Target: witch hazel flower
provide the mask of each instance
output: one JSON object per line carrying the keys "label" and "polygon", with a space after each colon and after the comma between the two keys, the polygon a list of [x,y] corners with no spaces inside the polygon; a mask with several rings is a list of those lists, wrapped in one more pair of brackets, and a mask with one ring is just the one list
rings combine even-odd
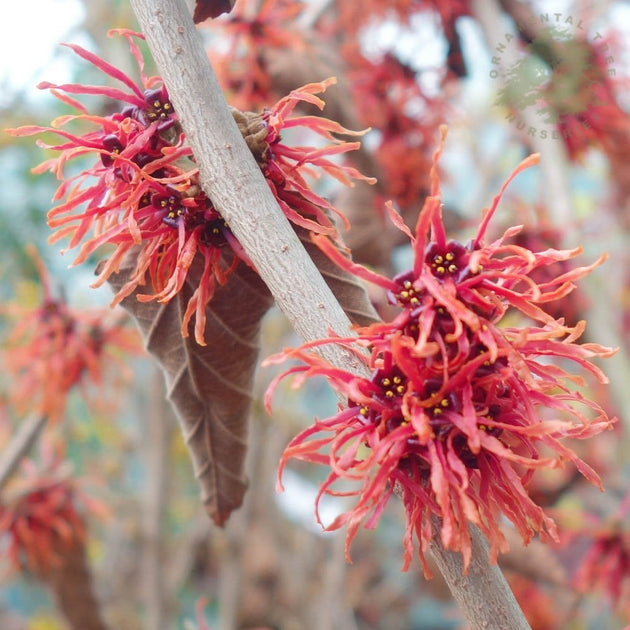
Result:
{"label": "witch hazel flower", "polygon": [[[362,180],[373,184],[375,179],[363,175],[353,166],[339,162],[335,158],[360,148],[360,141],[348,142],[339,140],[334,134],[361,136],[365,131],[355,132],[347,129],[335,122],[320,116],[308,115],[294,115],[295,108],[304,103],[323,109],[326,103],[317,96],[337,81],[333,77],[323,81],[307,84],[291,92],[274,106],[260,113],[232,111],[233,115],[241,132],[258,163],[274,195],[285,215],[294,225],[303,227],[314,234],[325,234],[340,244],[341,240],[334,219],[334,215],[349,227],[344,216],[329,201],[312,191],[308,178],[319,178],[323,172],[346,186],[353,186],[353,180]],[[330,143],[322,147],[300,146],[291,146],[284,143],[282,136],[283,131],[298,128],[307,129]]]}
{"label": "witch hazel flower", "polygon": [[445,104],[441,98],[425,96],[414,70],[389,52],[376,61],[371,61],[362,56],[357,42],[347,45],[345,54],[351,69],[352,84],[356,101],[361,103],[360,115],[364,124],[379,130],[379,148],[373,153],[384,176],[384,196],[403,208],[415,208],[428,192],[428,172],[430,168],[432,141],[439,119],[443,119]]}
{"label": "witch hazel flower", "polygon": [[116,364],[123,376],[126,372],[120,358],[121,354],[139,354],[142,350],[137,332],[124,324],[119,313],[114,314],[104,309],[74,309],[63,298],[54,296],[48,272],[34,248],[29,248],[29,253],[38,269],[41,285],[41,298],[35,306],[9,303],[0,310],[9,323],[9,331],[3,342],[2,363],[11,383],[8,399],[18,414],[35,413],[46,415],[51,422],[57,422],[63,417],[70,392],[77,388],[89,399],[89,385],[96,385],[100,393],[106,376],[111,373],[111,367]]}
{"label": "witch hazel flower", "polygon": [[8,537],[9,543],[8,554],[14,567],[27,567],[36,574],[45,573],[53,565],[62,561],[64,550],[84,540],[84,521],[75,507],[73,497],[74,491],[70,482],[51,478],[34,478],[34,471],[30,471],[30,487],[20,491],[9,491],[0,505],[0,533]]}
{"label": "witch hazel flower", "polygon": [[626,622],[630,621],[630,531],[627,525],[630,506],[630,494],[626,494],[613,513],[604,516],[593,511],[576,510],[574,506],[566,506],[572,509],[560,510],[559,517],[563,523],[563,546],[574,543],[587,550],[582,556],[573,574],[572,583],[579,593],[604,595],[614,607],[617,613],[623,617]]}
{"label": "witch hazel flower", "polygon": [[[323,376],[348,402],[336,415],[316,422],[294,438],[283,453],[279,468],[279,488],[284,467],[292,457],[330,467],[330,473],[318,492],[317,505],[324,495],[355,497],[355,505],[324,527],[330,531],[348,525],[346,555],[359,526],[375,527],[392,493],[398,494],[405,508],[404,571],[409,567],[417,544],[425,575],[431,576],[425,558],[438,519],[443,546],[462,555],[466,569],[471,557],[470,523],[476,525],[489,540],[491,561],[508,548],[500,523],[504,517],[512,523],[526,544],[537,533],[543,539],[557,539],[556,523],[528,496],[527,485],[536,469],[573,464],[584,477],[601,488],[599,476],[564,442],[592,437],[613,425],[602,408],[578,391],[586,381],[576,374],[576,368],[605,383],[607,378],[590,360],[611,355],[614,351],[593,343],[576,343],[586,326],[583,321],[572,327],[546,313],[545,305],[570,293],[578,280],[603,261],[565,271],[538,284],[531,278],[534,271],[576,257],[581,249],[532,251],[511,242],[521,228],[509,228],[499,239],[485,243],[488,225],[510,180],[538,160],[533,155],[517,167],[483,216],[476,235],[467,245],[448,238],[443,224],[437,164],[446,132],[444,127],[431,172],[431,189],[412,233],[390,205],[389,217],[409,237],[414,253],[414,267],[392,280],[342,258],[323,238],[314,238],[321,248],[339,264],[365,280],[385,288],[399,312],[392,320],[356,328],[356,337],[318,340],[268,359],[267,364],[295,358],[302,362],[274,380],[265,399],[269,409],[272,393],[280,378],[297,374],[296,386],[312,376]],[[332,366],[310,350],[327,343],[344,343],[372,371],[369,379]],[[524,324],[515,325],[519,314]]]}
{"label": "witch hazel flower", "polygon": [[68,553],[78,546],[83,547],[85,540],[85,512],[104,518],[108,512],[102,504],[81,489],[79,481],[73,477],[69,463],[63,459],[60,450],[45,440],[40,448],[41,458],[39,462],[25,458],[0,495],[0,540],[7,539],[7,557],[15,569],[27,569],[37,576],[46,576],[50,571],[63,564]]}
{"label": "witch hazel flower", "polygon": [[[60,145],[39,144],[60,154],[36,167],[35,172],[51,171],[62,181],[53,198],[58,204],[48,213],[49,226],[55,230],[51,242],[69,237],[68,249],[81,246],[73,264],[83,263],[104,245],[114,248],[106,262],[99,267],[95,286],[101,286],[119,267],[128,254],[136,256],[136,267],[113,300],[112,306],[148,284],[137,296],[140,301],[157,300],[166,304],[182,291],[195,256],[203,259],[203,269],[182,316],[182,335],[187,336],[190,322],[195,318],[195,340],[204,345],[205,309],[217,286],[225,283],[230,272],[240,263],[253,264],[199,185],[198,169],[161,77],[147,76],[137,40],[144,36],[125,29],[110,31],[125,38],[138,65],[141,86],[109,63],[77,45],[68,45],[74,52],[123,86],[67,84],[57,85],[46,82],[40,85],[80,113],[58,117],[49,127],[27,126],[7,131],[15,136],[29,136],[49,132],[61,138]],[[323,108],[323,101],[316,96],[335,80],[331,79],[298,89],[261,114],[232,112],[286,216],[297,225],[340,241],[331,213],[336,212],[330,203],[310,189],[306,178],[324,173],[350,186],[354,178],[366,179],[358,171],[339,162],[336,156],[358,148],[359,142],[343,142],[332,134],[359,135],[321,117],[291,115],[296,105],[304,101]],[[289,147],[282,142],[281,131],[301,125],[330,142],[322,147]],[[98,95],[115,103],[107,108],[115,114],[93,115],[71,95]],[[74,175],[64,174],[70,161],[95,156],[94,164]],[[79,125],[91,127],[81,135],[66,129]]]}
{"label": "witch hazel flower", "polygon": [[304,35],[296,26],[296,20],[304,9],[303,3],[285,0],[263,0],[259,2],[239,2],[225,18],[218,21],[212,20],[205,22],[204,26],[217,31],[219,45],[212,53],[212,64],[220,83],[229,96],[230,102],[241,109],[261,108],[269,105],[278,96],[274,90],[269,55],[279,53],[293,56],[297,51],[301,52],[308,48]]}

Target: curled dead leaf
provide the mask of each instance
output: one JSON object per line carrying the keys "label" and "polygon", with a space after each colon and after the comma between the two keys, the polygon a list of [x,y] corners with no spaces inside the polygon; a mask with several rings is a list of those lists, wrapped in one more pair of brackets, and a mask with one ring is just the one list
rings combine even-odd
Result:
{"label": "curled dead leaf", "polygon": [[[195,289],[204,265],[198,257],[190,268],[183,291],[168,303],[140,302],[136,299],[137,291],[123,300],[122,305],[134,318],[139,326],[147,349],[157,360],[165,376],[167,387],[167,396],[177,415],[191,458],[195,475],[200,485],[203,504],[216,525],[223,525],[233,510],[240,506],[247,486],[243,470],[247,446],[247,424],[252,397],[251,393],[259,350],[260,321],[274,301],[258,274],[242,263],[229,276],[225,285],[218,287],[206,311],[207,319],[205,331],[206,346],[199,346],[192,337],[182,338],[181,323],[187,302]],[[119,273],[111,276],[109,282],[113,289],[118,291],[134,268],[136,252],[131,251],[121,266]]]}
{"label": "curled dead leaf", "polygon": [[[146,348],[159,364],[166,378],[167,396],[175,411],[189,451],[195,476],[200,484],[202,501],[209,515],[217,525],[223,525],[233,510],[241,505],[247,486],[244,469],[247,446],[248,418],[252,400],[252,390],[258,355],[261,320],[273,303],[271,294],[256,272],[242,263],[229,275],[225,285],[218,286],[206,310],[205,346],[198,345],[192,337],[181,337],[181,322],[188,302],[198,283],[203,270],[203,261],[197,256],[190,269],[183,290],[168,303],[141,302],[136,299],[138,289],[120,303],[135,319],[141,331]],[[327,283],[353,323],[366,324],[378,318],[363,286],[355,277],[335,265],[310,241],[307,231],[303,230],[299,235]],[[110,276],[109,283],[116,293],[126,283],[136,264],[137,250],[130,250],[117,273]]]}

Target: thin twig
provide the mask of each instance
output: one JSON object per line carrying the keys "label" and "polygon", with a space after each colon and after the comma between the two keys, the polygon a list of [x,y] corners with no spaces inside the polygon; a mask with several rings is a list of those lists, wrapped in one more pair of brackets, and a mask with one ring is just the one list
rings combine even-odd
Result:
{"label": "thin twig", "polygon": [[357,625],[352,611],[343,599],[346,575],[345,550],[346,539],[341,532],[334,532],[328,543],[328,557],[324,567],[324,574],[322,582],[322,589],[319,600],[317,619],[317,630],[357,630]]}
{"label": "thin twig", "polygon": [[[330,329],[347,336],[350,332],[348,319],[309,258],[275,200],[261,172],[238,130],[203,49],[202,41],[182,0],[130,0],[199,166],[202,187],[226,221],[268,286],[278,305],[302,339],[311,340],[329,336]],[[460,554],[439,554],[449,585],[474,630],[508,628],[519,629],[528,627],[514,598],[506,597],[509,589],[499,569],[489,565],[486,545],[476,529],[473,534],[475,572],[463,577]],[[341,347],[331,344],[325,350],[327,360],[337,367],[362,374],[366,373],[354,356]],[[494,625],[494,619],[507,620],[504,625]],[[497,593],[496,597],[488,597],[488,592]]]}
{"label": "thin twig", "polygon": [[166,508],[166,496],[168,453],[173,423],[167,409],[163,374],[155,370],[151,383],[153,393],[149,409],[144,419],[146,435],[145,450],[147,474],[147,486],[144,496],[144,504],[142,524],[143,532],[142,582],[146,614],[145,623],[145,630],[165,630],[168,626],[166,618],[168,601],[166,597],[164,571],[164,551],[162,543],[163,524]]}
{"label": "thin twig", "polygon": [[31,449],[37,440],[47,421],[47,416],[41,415],[33,415],[28,418],[22,423],[4,451],[0,456],[0,491],[18,466],[21,460]]}

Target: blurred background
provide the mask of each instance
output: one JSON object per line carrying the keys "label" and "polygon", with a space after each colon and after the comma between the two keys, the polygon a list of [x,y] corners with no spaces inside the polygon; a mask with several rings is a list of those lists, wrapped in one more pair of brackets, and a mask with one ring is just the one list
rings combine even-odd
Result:
{"label": "blurred background", "polygon": [[[411,226],[428,190],[428,172],[442,122],[449,125],[441,172],[446,221],[455,236],[464,243],[508,174],[528,153],[541,152],[541,165],[522,173],[511,185],[493,222],[491,239],[512,224],[526,224],[519,238],[532,249],[584,247],[578,265],[590,264],[606,250],[610,258],[555,309],[570,322],[587,319],[586,339],[620,349],[603,367],[610,378],[610,388],[586,384],[583,391],[620,419],[615,430],[574,448],[602,475],[606,492],[602,494],[567,469],[538,475],[530,490],[562,526],[562,545],[546,546],[536,540],[525,550],[513,535],[511,551],[499,560],[534,629],[620,629],[630,624],[630,522],[627,511],[630,356],[630,308],[628,250],[630,171],[630,5],[626,2],[415,1],[237,0],[234,12],[199,26],[230,105],[258,112],[302,84],[337,75],[339,84],[326,93],[324,115],[352,129],[371,127],[353,161],[364,172],[379,178],[378,186],[344,189],[327,180],[315,184],[353,223],[345,238],[357,260],[388,274],[405,270],[411,261],[408,246],[384,220],[384,200],[391,199]],[[15,506],[30,492],[71,487],[86,531],[82,569],[91,573],[92,593],[107,628],[126,630],[271,628],[455,630],[466,626],[439,575],[427,583],[418,563],[402,574],[402,507],[391,501],[376,531],[360,531],[352,547],[353,564],[343,563],[343,533],[324,533],[314,520],[313,505],[323,471],[293,463],[285,474],[285,493],[275,492],[277,462],[288,441],[314,418],[332,415],[338,403],[323,381],[296,391],[284,382],[275,397],[273,418],[263,408],[262,397],[277,368],[258,370],[250,425],[247,473],[250,483],[245,502],[223,529],[211,524],[202,507],[186,447],[164,393],[163,378],[122,315],[111,326],[112,349],[95,379],[89,369],[69,390],[61,420],[45,430],[0,494],[0,505]],[[46,219],[58,181],[50,174],[34,174],[30,169],[52,155],[29,138],[0,133],[0,248],[0,332],[3,337],[0,378],[0,455],[31,412],[38,384],[18,382],[26,368],[14,358],[25,333],[14,332],[51,295],[74,312],[100,313],[94,321],[106,322],[111,290],[90,288],[98,257],[71,268],[76,251],[60,255],[64,242],[50,244]],[[103,83],[103,75],[58,42],[78,43],[135,78],[138,70],[123,40],[106,36],[109,28],[138,28],[126,0],[33,0],[0,7],[0,117],[3,128],[44,125],[71,110],[37,83]],[[0,512],[0,629],[56,630],[66,628],[68,602],[56,577],[12,556],[8,511]],[[282,315],[273,308],[264,319],[261,358],[299,342]],[[343,509],[343,499],[323,505],[327,522]],[[97,96],[83,99],[93,113],[107,114]],[[48,289],[43,284],[32,245],[49,273]],[[372,295],[375,304],[387,314],[381,295]],[[63,499],[45,497],[50,511]],[[311,142],[310,137],[297,135],[290,141]]]}

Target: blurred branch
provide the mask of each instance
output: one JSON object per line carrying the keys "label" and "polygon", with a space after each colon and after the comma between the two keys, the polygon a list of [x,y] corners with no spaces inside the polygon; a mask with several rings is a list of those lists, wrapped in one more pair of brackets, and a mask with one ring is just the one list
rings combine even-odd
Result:
{"label": "blurred branch", "polygon": [[357,630],[358,627],[352,611],[343,600],[343,595],[345,588],[346,569],[345,556],[345,549],[346,539],[341,532],[334,532],[329,543],[329,555],[325,566],[319,605],[319,615],[317,619],[317,630]]}
{"label": "blurred branch", "polygon": [[[522,614],[514,596],[497,565],[489,565],[487,558],[489,552],[487,543],[476,527],[470,526],[471,535],[472,555],[467,574],[463,576],[464,568],[462,554],[448,551],[444,548],[438,535],[432,539],[431,550],[435,561],[461,610],[464,612],[472,630],[532,630]],[[442,529],[439,520],[433,516],[433,528],[438,532]],[[468,586],[474,584],[474,589]]]}
{"label": "blurred branch", "polygon": [[37,440],[43,429],[47,421],[47,416],[41,416],[33,415],[26,419],[21,425],[5,449],[0,456],[0,491],[18,466],[21,460],[31,449]]}
{"label": "blurred branch", "polygon": [[[245,557],[248,551],[248,537],[254,512],[253,508],[254,498],[258,493],[262,480],[259,474],[260,462],[264,454],[262,448],[249,448],[246,462],[247,476],[252,480],[244,499],[243,504],[233,515],[230,520],[230,526],[225,532],[219,570],[219,613],[218,630],[231,630],[240,626],[239,612],[243,603],[241,599],[242,593]],[[254,444],[261,444],[261,428],[259,423],[251,423],[249,440]]]}
{"label": "blurred branch", "polygon": [[302,29],[307,30],[311,29],[316,24],[332,3],[332,0],[313,0],[307,4],[298,19],[298,24]]}
{"label": "blurred branch", "polygon": [[167,409],[163,374],[156,370],[152,378],[150,411],[145,416],[145,458],[147,485],[145,493],[142,519],[143,537],[142,578],[146,615],[145,630],[162,630],[167,628],[166,617],[167,602],[164,575],[164,551],[162,547],[163,521],[165,510],[166,486],[168,459],[168,447],[170,443],[172,423]]}
{"label": "blurred branch", "polygon": [[165,577],[167,581],[166,593],[171,593],[176,592],[182,585],[190,575],[194,567],[196,555],[200,547],[204,547],[208,539],[210,528],[210,523],[207,515],[203,514],[197,517],[189,523],[185,533],[178,545],[176,553],[169,557],[169,570]]}
{"label": "blurred branch", "polygon": [[[309,258],[277,204],[260,170],[236,126],[183,0],[130,0],[198,163],[202,187],[250,257],[283,312],[303,339],[310,340],[330,336],[330,329],[343,336],[351,334],[348,319]],[[436,541],[435,548],[449,585],[474,630],[491,627],[516,629],[528,627],[499,569],[489,565],[487,548],[479,532],[473,534],[473,570],[463,576],[461,554],[442,553]],[[342,347],[331,344],[321,352],[334,366],[367,376],[367,369]],[[492,625],[494,619],[506,619],[501,626]]]}
{"label": "blurred branch", "polygon": [[88,563],[84,543],[80,542],[73,545],[64,555],[60,564],[52,569],[44,576],[44,580],[51,588],[57,607],[64,615],[71,630],[107,630],[107,627],[101,617],[97,600],[94,593],[92,577]]}

